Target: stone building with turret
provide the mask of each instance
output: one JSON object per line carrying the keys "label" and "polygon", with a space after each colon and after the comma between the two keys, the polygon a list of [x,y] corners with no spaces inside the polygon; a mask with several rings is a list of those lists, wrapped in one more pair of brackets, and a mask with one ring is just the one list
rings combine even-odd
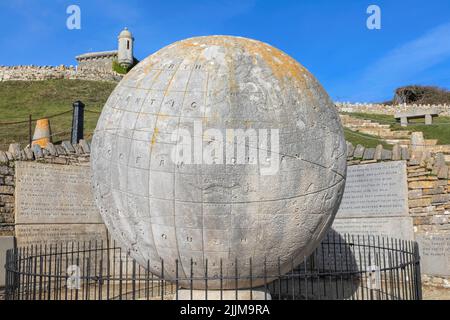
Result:
{"label": "stone building with turret", "polygon": [[82,54],[76,57],[78,64],[78,70],[86,70],[110,72],[113,70],[113,62],[116,61],[124,67],[129,67],[133,65],[134,59],[133,49],[134,47],[134,39],[132,33],[126,28],[118,35],[118,49],[113,51],[93,52]]}

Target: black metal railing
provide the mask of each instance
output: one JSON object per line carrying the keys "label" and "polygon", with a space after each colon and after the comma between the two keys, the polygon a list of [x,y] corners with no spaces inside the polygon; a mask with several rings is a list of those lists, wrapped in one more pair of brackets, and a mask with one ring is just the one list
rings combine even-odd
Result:
{"label": "black metal railing", "polygon": [[[286,273],[281,273],[280,258],[278,262],[278,273],[268,275],[266,265],[255,267],[251,259],[245,263],[247,270],[242,270],[243,261],[232,259],[234,270],[232,274],[224,274],[222,266],[227,262],[220,260],[220,272],[208,273],[208,261],[204,260],[200,271],[191,258],[189,266],[183,266],[177,259],[175,263],[176,267],[169,279],[163,260],[157,262],[159,273],[155,274],[150,272],[150,267],[155,265],[154,260],[141,265],[115,245],[109,246],[101,242],[70,243],[12,249],[7,252],[5,299],[10,300],[116,300],[213,299],[237,299],[242,298],[243,291],[235,286],[230,290],[230,283],[238,284],[242,281],[248,284],[245,297],[249,299],[316,300],[346,299],[361,300],[417,300],[422,298],[421,290],[420,261],[417,243],[413,242],[381,237],[348,235],[341,236],[333,232],[326,237],[312,255],[305,257],[300,265],[295,265],[293,261],[290,270]],[[180,268],[184,268],[186,276],[181,276]],[[264,284],[254,288],[253,283],[262,283],[261,278]],[[211,283],[215,283],[215,290],[209,289]],[[265,271],[256,273],[256,269]]]}

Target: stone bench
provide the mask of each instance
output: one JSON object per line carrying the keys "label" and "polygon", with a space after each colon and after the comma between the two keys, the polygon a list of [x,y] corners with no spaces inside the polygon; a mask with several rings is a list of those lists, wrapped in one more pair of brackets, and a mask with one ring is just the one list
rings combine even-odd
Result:
{"label": "stone bench", "polygon": [[395,114],[394,118],[397,120],[400,119],[401,126],[406,127],[408,124],[408,119],[426,118],[425,119],[425,124],[427,125],[431,125],[432,123],[432,118],[437,116],[440,114],[435,110],[424,110],[420,111],[413,111]]}

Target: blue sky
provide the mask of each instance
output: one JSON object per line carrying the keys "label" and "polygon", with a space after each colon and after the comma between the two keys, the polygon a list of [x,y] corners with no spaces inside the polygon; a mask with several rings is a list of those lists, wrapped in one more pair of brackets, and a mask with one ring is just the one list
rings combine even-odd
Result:
{"label": "blue sky", "polygon": [[[75,56],[90,51],[112,50],[116,48],[117,35],[123,27],[128,26],[136,37],[136,58],[142,59],[166,45],[188,37],[203,35],[222,34],[245,36],[266,42],[284,51],[296,59],[311,71],[335,100],[359,102],[381,101],[390,100],[396,87],[412,84],[435,85],[450,89],[450,0],[370,0],[277,0],[216,0],[187,1],[171,0],[160,1],[150,0],[0,0],[0,24],[2,32],[0,39],[0,65],[76,65]],[[66,25],[66,8],[73,3],[81,7],[81,30],[67,30]],[[369,30],[366,26],[367,15],[366,10],[371,3],[381,7],[382,30]]]}

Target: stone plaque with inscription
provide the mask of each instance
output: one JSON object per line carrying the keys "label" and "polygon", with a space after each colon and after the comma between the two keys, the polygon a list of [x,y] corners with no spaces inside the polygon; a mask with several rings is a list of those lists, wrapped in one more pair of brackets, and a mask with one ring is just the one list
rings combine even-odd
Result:
{"label": "stone plaque with inscription", "polygon": [[17,225],[15,232],[16,232],[17,246],[21,247],[37,245],[43,245],[58,244],[70,242],[90,242],[95,243],[96,240],[99,246],[102,240],[106,246],[107,232],[106,227],[102,224],[70,224],[66,225],[50,224],[44,224],[40,225]]}
{"label": "stone plaque with inscription", "polygon": [[403,160],[371,164],[349,166],[347,172],[347,179],[343,199],[333,225],[333,229],[341,234],[355,234],[381,236],[390,237],[407,240],[413,240],[414,236],[412,219],[409,215],[408,200],[408,193],[406,164]]}
{"label": "stone plaque with inscription", "polygon": [[421,258],[421,263],[422,273],[425,274],[439,276],[450,276],[450,234],[428,233],[416,233],[416,240],[419,246],[419,250]]}
{"label": "stone plaque with inscription", "polygon": [[392,217],[388,218],[352,218],[336,219],[333,224],[333,229],[340,234],[369,235],[384,237],[395,238],[405,240],[414,240],[414,236],[412,219],[408,217]]}
{"label": "stone plaque with inscription", "polygon": [[39,224],[54,223],[103,223],[93,198],[90,179],[91,175],[90,167],[84,166],[61,165],[49,164],[42,164],[34,162],[16,162],[16,214],[15,218],[16,224],[26,224],[35,223]]}
{"label": "stone plaque with inscription", "polygon": [[349,166],[347,170],[347,179],[343,198],[337,216],[338,218],[349,217],[370,217],[393,216],[408,216],[408,192],[406,166],[405,161],[394,161],[372,164]]}
{"label": "stone plaque with inscription", "polygon": [[33,162],[16,162],[16,191],[15,196],[16,210],[15,219],[16,225],[15,229],[17,245],[21,247],[32,245],[41,245],[71,242],[106,241],[107,237],[107,231],[93,199],[90,179],[91,175],[90,167],[84,166],[45,164]]}

